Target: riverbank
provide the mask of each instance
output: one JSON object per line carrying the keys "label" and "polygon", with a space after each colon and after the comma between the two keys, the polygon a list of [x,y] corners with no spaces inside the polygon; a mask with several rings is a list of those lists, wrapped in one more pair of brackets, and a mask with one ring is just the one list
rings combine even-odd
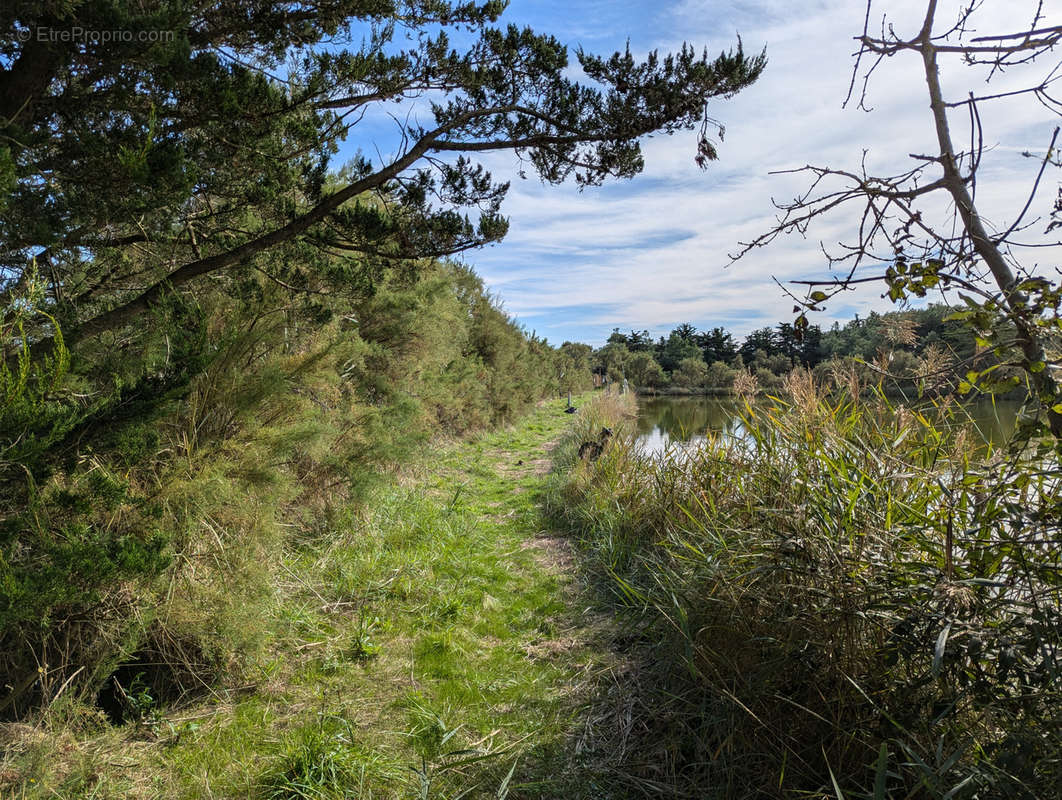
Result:
{"label": "riverbank", "polygon": [[634,387],[633,392],[636,396],[659,397],[675,396],[680,397],[736,397],[735,391],[726,387],[712,388],[666,387],[661,388],[643,387]]}
{"label": "riverbank", "polygon": [[99,709],[74,705],[52,712],[35,725],[0,725],[0,794],[10,798],[69,798],[393,798],[496,797],[501,787],[518,797],[571,796],[573,735],[583,706],[615,664],[607,621],[585,610],[591,605],[577,576],[567,541],[548,532],[539,512],[553,444],[571,420],[562,401],[548,401],[507,429],[436,449],[392,485],[377,490],[363,512],[339,513],[335,529],[291,540],[268,610],[266,657],[246,671],[246,684],[208,691],[166,707],[134,683],[128,689],[133,702],[124,724],[114,726]]}
{"label": "riverbank", "polygon": [[[742,396],[730,387],[632,387],[631,392],[639,397],[705,397],[721,399],[738,399]],[[919,387],[913,384],[902,386],[869,387],[864,390],[864,397],[884,396],[896,400],[905,400],[916,398],[920,401],[952,397],[961,402],[968,402],[970,398],[953,391],[943,392],[923,392],[919,395]],[[1015,390],[991,395],[975,395],[974,399],[978,400],[986,397],[1012,403],[1020,403],[1024,397],[1020,391]],[[767,397],[782,393],[781,387],[766,388],[758,387],[753,394],[758,397]]]}
{"label": "riverbank", "polygon": [[[1058,472],[1028,449],[1015,453],[986,452],[952,403],[915,412],[880,399],[824,397],[810,381],[792,384],[786,398],[744,407],[741,440],[709,434],[696,448],[650,455],[639,447],[624,398],[599,398],[558,448],[559,467],[550,496],[551,513],[576,537],[580,561],[637,645],[638,680],[626,680],[624,749],[613,748],[612,772],[630,785],[655,787],[656,796],[737,797],[1047,797],[1060,782],[1062,684],[1054,644],[1062,636]],[[609,446],[592,465],[573,457],[579,441],[603,424],[615,431]]]}

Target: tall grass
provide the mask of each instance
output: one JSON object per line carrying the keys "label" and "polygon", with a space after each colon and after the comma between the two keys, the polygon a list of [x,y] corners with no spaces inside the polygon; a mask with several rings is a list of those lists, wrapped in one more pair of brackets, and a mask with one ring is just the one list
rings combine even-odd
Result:
{"label": "tall grass", "polygon": [[[570,369],[564,355],[510,319],[471,270],[452,264],[424,264],[413,277],[397,270],[381,274],[371,289],[302,298],[265,281],[217,286],[194,296],[174,295],[119,347],[88,339],[70,354],[58,342],[55,353],[32,362],[18,328],[1,326],[0,348],[17,354],[13,369],[0,365],[0,721],[31,719],[57,702],[99,704],[120,718],[128,683],[141,675],[162,704],[218,686],[243,683],[243,672],[262,654],[285,551],[294,540],[328,536],[338,510],[366,502],[372,488],[414,458],[432,437],[457,436],[510,422],[542,397],[559,393],[562,372],[569,387],[590,384],[589,369]],[[36,308],[31,298],[11,308]]]}
{"label": "tall grass", "polygon": [[[895,797],[1050,797],[1062,783],[1062,617],[1062,554],[1058,456],[1028,448],[994,452],[982,444],[959,407],[944,401],[913,410],[884,400],[821,394],[808,375],[792,375],[784,397],[744,406],[744,439],[711,437],[701,446],[650,457],[635,449],[629,427],[594,464],[577,462],[573,447],[587,432],[576,427],[560,450],[550,507],[580,537],[587,562],[633,625],[644,658],[614,735],[604,743],[625,742],[612,767],[624,780],[653,790],[700,797],[794,796]],[[590,409],[594,423],[623,424],[613,407]]]}

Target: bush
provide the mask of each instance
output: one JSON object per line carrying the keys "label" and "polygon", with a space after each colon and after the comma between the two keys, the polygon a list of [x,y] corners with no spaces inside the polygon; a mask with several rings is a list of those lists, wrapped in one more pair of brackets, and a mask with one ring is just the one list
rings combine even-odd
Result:
{"label": "bush", "polygon": [[733,386],[736,375],[736,371],[725,363],[721,361],[714,361],[708,368],[705,377],[705,384],[708,388],[718,390],[730,390]]}
{"label": "bush", "polygon": [[651,388],[657,388],[667,385],[668,377],[661,366],[650,352],[639,352],[631,355],[626,366],[626,373],[633,386]]}
{"label": "bush", "polygon": [[[23,717],[57,696],[94,698],[110,674],[149,650],[166,663],[154,680],[173,675],[172,686],[153,686],[153,696],[176,699],[187,685],[208,686],[227,674],[235,679],[263,647],[276,566],[291,542],[326,534],[336,507],[361,502],[375,483],[406,461],[432,436],[455,435],[509,421],[539,399],[559,392],[562,369],[574,386],[590,382],[589,369],[525,331],[501,310],[473,272],[456,264],[421,264],[418,274],[381,269],[372,285],[327,295],[294,294],[254,272],[191,295],[175,295],[157,309],[151,324],[127,333],[121,349],[87,341],[69,355],[53,318],[31,319],[38,334],[55,333],[53,352],[31,358],[19,325],[0,328],[0,571],[0,684],[11,687],[0,700],[0,717]],[[16,306],[24,317],[36,307],[29,300]]]}
{"label": "bush", "polygon": [[782,388],[784,381],[783,377],[765,368],[760,367],[755,369],[754,376],[758,386],[762,391],[771,392],[776,392]]}
{"label": "bush", "polygon": [[700,358],[685,358],[680,362],[677,370],[673,373],[672,380],[675,385],[693,389],[703,388],[706,384],[708,368]]}

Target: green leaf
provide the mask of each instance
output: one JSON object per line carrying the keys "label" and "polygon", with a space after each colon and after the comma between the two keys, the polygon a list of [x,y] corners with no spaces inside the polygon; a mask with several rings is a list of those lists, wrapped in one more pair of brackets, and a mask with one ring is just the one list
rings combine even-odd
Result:
{"label": "green leaf", "polygon": [[887,743],[883,742],[880,746],[875,771],[874,794],[873,796],[874,800],[886,800],[886,784],[888,757]]}
{"label": "green leaf", "polygon": [[496,800],[506,800],[508,793],[508,788],[515,771],[517,764],[515,760],[512,766],[496,793]]}
{"label": "green leaf", "polygon": [[952,626],[950,621],[944,628],[939,635],[936,642],[931,670],[934,676],[938,676],[940,671],[948,637]]}
{"label": "green leaf", "polygon": [[1028,370],[1033,373],[1038,373],[1042,372],[1045,368],[1046,364],[1042,361],[1038,361],[1029,363]]}
{"label": "green leaf", "polygon": [[818,302],[823,301],[827,299],[826,293],[822,291],[817,290],[812,292],[810,296],[811,300]]}
{"label": "green leaf", "polygon": [[846,800],[838,784],[831,767],[827,764],[829,775],[837,800]]}

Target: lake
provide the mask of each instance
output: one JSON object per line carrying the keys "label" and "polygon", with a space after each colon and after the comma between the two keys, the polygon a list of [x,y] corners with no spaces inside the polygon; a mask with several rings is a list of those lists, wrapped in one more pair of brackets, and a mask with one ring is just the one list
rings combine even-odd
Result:
{"label": "lake", "polygon": [[[711,431],[741,436],[742,425],[737,413],[738,403],[735,399],[698,396],[638,396],[637,444],[646,451],[654,453],[661,452],[671,444],[691,443],[703,440],[707,431]],[[987,441],[997,444],[1004,442],[1013,432],[1020,403],[1013,401],[997,400],[993,407],[991,400],[980,400],[966,406],[980,431]]]}

